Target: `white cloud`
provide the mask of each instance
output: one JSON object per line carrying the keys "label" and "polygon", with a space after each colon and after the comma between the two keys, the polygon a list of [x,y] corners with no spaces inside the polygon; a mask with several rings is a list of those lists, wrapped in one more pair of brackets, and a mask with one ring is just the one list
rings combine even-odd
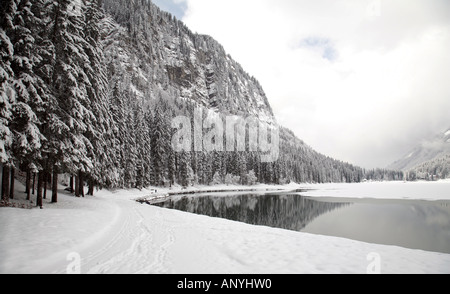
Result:
{"label": "white cloud", "polygon": [[391,1],[377,0],[322,0],[310,1],[288,0],[187,0],[187,9],[184,20],[191,29],[200,33],[211,35],[221,43],[232,57],[242,64],[245,70],[259,79],[280,122],[294,131],[298,136],[320,152],[337,158],[368,167],[385,166],[408,152],[410,147],[422,137],[432,132],[441,131],[450,126],[450,57],[450,2],[443,0],[420,1],[402,0]]}

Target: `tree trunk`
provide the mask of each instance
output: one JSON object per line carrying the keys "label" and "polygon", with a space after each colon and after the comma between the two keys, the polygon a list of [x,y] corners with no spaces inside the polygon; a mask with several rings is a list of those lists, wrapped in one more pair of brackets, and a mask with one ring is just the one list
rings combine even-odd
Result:
{"label": "tree trunk", "polygon": [[36,182],[35,184],[36,180],[36,174],[37,173],[33,172],[33,176],[32,187],[32,194],[35,195],[35,190],[36,184],[35,186]]}
{"label": "tree trunk", "polygon": [[13,168],[11,168],[10,173],[11,182],[10,183],[10,191],[9,195],[10,199],[14,199],[15,180],[15,169]]}
{"label": "tree trunk", "polygon": [[70,178],[70,182],[69,186],[70,190],[70,193],[74,193],[74,176],[71,175]]}
{"label": "tree trunk", "polygon": [[26,175],[25,192],[27,196],[26,200],[28,201],[31,200],[31,187],[30,189],[31,183],[31,173],[29,169],[27,167]]}
{"label": "tree trunk", "polygon": [[89,181],[89,186],[88,195],[93,196],[94,196],[94,182],[91,178]]}
{"label": "tree trunk", "polygon": [[85,197],[84,190],[84,183],[83,174],[80,170],[79,173],[79,179],[80,183],[79,184],[80,194],[83,198]]}
{"label": "tree trunk", "polygon": [[43,173],[42,171],[38,173],[38,177],[37,194],[37,199],[36,204],[37,202],[37,207],[43,208],[43,194],[42,196],[43,177],[44,171]]}
{"label": "tree trunk", "polygon": [[47,182],[48,188],[49,186],[51,190],[53,186],[52,185],[52,176],[53,174],[50,170],[47,174]]}
{"label": "tree trunk", "polygon": [[10,184],[10,169],[8,166],[4,165],[3,164],[2,183],[1,196],[4,201],[8,202],[9,200]]}
{"label": "tree trunk", "polygon": [[52,186],[52,203],[57,203],[58,197],[58,193],[57,189],[58,183],[58,172],[57,167],[54,167],[53,171]]}
{"label": "tree trunk", "polygon": [[75,195],[76,197],[80,197],[80,187],[79,182],[80,184],[79,177],[77,176],[75,176]]}
{"label": "tree trunk", "polygon": [[43,199],[47,199],[47,189],[48,173],[45,171],[44,170],[42,177],[43,194]]}

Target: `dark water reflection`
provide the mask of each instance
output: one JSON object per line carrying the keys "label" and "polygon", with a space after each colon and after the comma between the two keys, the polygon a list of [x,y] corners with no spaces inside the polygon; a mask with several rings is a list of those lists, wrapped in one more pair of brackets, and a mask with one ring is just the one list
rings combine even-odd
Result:
{"label": "dark water reflection", "polygon": [[261,195],[248,194],[231,196],[211,195],[176,197],[158,206],[197,214],[243,222],[249,224],[273,227],[316,234],[348,238],[364,242],[399,246],[409,248],[446,253],[450,253],[450,202],[446,201],[435,202],[400,200],[380,200],[330,199],[303,197],[297,193],[271,194]]}
{"label": "dark water reflection", "polygon": [[319,202],[297,195],[239,195],[230,197],[216,196],[188,197],[184,197],[168,201],[158,206],[208,216],[222,218],[254,225],[266,226],[298,231],[302,230],[309,223],[318,216],[340,207],[351,204],[337,203]]}

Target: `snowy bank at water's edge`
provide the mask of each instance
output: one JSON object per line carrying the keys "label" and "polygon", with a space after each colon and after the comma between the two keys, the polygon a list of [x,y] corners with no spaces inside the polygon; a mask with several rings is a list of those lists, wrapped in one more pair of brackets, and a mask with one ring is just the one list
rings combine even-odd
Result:
{"label": "snowy bank at water's edge", "polygon": [[387,199],[402,199],[425,200],[435,201],[438,200],[450,200],[450,180],[440,180],[442,181],[432,182],[421,181],[415,182],[371,182],[347,184],[312,184],[300,185],[309,191],[300,193],[302,195],[312,197],[327,197],[350,198],[364,198]]}

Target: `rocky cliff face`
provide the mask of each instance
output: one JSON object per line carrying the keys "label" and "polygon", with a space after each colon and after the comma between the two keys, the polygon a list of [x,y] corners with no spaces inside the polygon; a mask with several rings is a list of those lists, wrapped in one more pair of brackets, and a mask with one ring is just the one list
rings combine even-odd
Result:
{"label": "rocky cliff face", "polygon": [[209,36],[194,34],[182,23],[169,14],[161,10],[149,1],[105,0],[104,5],[106,11],[111,17],[104,19],[103,31],[105,40],[105,54],[109,59],[110,63],[115,64],[125,71],[130,78],[128,85],[132,91],[145,100],[155,98],[167,96],[193,101],[199,105],[226,114],[240,115],[245,117],[251,115],[256,117],[265,122],[275,122],[274,116],[263,89],[256,79],[245,72],[241,66],[228,55],[220,44]]}

